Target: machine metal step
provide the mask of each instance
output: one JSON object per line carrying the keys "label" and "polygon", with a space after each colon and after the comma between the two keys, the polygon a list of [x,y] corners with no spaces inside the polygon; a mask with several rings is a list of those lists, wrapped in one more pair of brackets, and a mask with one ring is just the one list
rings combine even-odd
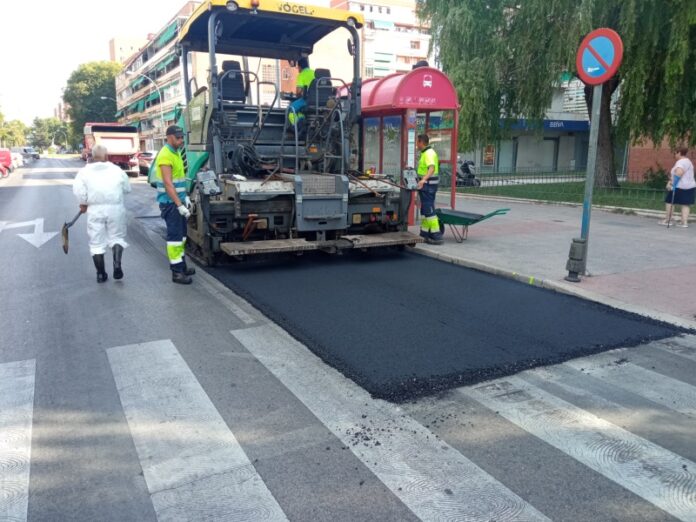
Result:
{"label": "machine metal step", "polygon": [[332,251],[350,249],[361,249],[396,246],[412,246],[424,242],[422,238],[409,232],[402,231],[377,234],[347,235],[336,240],[322,241],[309,241],[303,238],[291,239],[239,242],[227,242],[220,245],[221,250],[228,255],[235,257],[250,255],[269,254],[289,252],[300,252],[320,250]]}

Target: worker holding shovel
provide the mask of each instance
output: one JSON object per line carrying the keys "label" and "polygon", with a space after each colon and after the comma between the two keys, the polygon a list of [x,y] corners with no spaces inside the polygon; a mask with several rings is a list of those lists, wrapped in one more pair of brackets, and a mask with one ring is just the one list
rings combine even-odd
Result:
{"label": "worker holding shovel", "polygon": [[97,145],[92,150],[93,163],[88,164],[77,173],[73,186],[73,191],[78,200],[81,212],[87,214],[87,228],[90,250],[97,273],[97,283],[104,283],[108,278],[105,268],[104,255],[108,246],[113,250],[113,277],[120,280],[123,276],[122,265],[122,252],[128,246],[125,240],[127,225],[126,211],[124,203],[124,195],[132,190],[126,172],[107,160],[107,149],[102,145]]}

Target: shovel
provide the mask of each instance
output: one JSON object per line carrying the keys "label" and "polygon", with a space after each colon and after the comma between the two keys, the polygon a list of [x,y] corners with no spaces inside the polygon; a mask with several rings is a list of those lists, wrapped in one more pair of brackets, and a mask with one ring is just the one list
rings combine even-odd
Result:
{"label": "shovel", "polygon": [[79,218],[82,214],[81,210],[73,219],[69,222],[64,223],[61,231],[62,241],[62,247],[65,254],[68,254],[69,246],[69,229]]}

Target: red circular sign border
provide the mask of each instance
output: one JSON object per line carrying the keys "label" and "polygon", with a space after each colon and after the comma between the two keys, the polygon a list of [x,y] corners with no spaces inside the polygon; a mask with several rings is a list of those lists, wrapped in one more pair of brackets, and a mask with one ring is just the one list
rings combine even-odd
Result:
{"label": "red circular sign border", "polygon": [[[586,35],[580,45],[576,55],[576,66],[578,77],[584,82],[589,85],[598,85],[605,82],[615,75],[622,62],[623,54],[623,43],[619,35],[614,30],[607,28],[601,28],[593,31]],[[583,71],[582,64],[582,56],[590,41],[601,36],[608,38],[614,46],[615,52],[614,62],[605,73],[597,77],[590,77]]]}

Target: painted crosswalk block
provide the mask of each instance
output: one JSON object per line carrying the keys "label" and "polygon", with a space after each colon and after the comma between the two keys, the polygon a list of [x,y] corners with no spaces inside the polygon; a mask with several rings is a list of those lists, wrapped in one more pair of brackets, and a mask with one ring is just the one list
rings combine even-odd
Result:
{"label": "painted crosswalk block", "polygon": [[[454,390],[447,397],[448,405],[466,403],[497,417],[530,441],[543,443],[549,456],[576,460],[588,479],[599,477],[654,511],[651,520],[672,518],[687,522],[696,522],[696,462],[679,454],[688,444],[650,440],[637,434],[605,418],[610,411],[634,412],[611,396],[611,390],[620,390],[621,398],[634,397],[662,415],[678,419],[681,427],[695,425],[692,400],[696,387],[644,366],[653,349],[689,368],[696,368],[696,337],[682,337],[634,350],[617,350]],[[440,438],[433,427],[417,420],[416,408],[438,408],[440,399],[423,400],[410,408],[375,399],[272,323],[231,331],[243,349],[238,352],[256,360],[315,416],[316,420],[342,442],[351,460],[360,461],[414,516],[422,520],[511,521],[548,521],[548,507],[518,491],[519,481],[508,481],[507,470],[478,464],[463,446]],[[227,424],[180,353],[170,339],[106,349],[106,354],[133,443],[157,520],[285,521],[291,513],[287,491],[281,493],[268,486],[246,454],[234,432],[245,427]],[[33,500],[43,493],[30,488],[30,466],[36,362],[30,360],[0,364],[0,521],[26,521]],[[542,473],[530,463],[532,473]]]}
{"label": "painted crosswalk block", "polygon": [[259,476],[236,439],[171,341],[157,341],[149,343],[113,348],[107,352],[122,404],[141,464],[158,520],[199,520],[216,519],[225,520],[274,521],[286,520],[285,515]]}
{"label": "painted crosswalk block", "polygon": [[681,520],[696,521],[696,464],[631,433],[548,393],[528,383],[521,376],[515,376],[461,390],[461,393],[480,402],[531,434],[539,438]]}
{"label": "painted crosswalk block", "polygon": [[0,521],[22,521],[27,519],[29,485],[35,374],[35,359],[22,361],[0,364]]}

